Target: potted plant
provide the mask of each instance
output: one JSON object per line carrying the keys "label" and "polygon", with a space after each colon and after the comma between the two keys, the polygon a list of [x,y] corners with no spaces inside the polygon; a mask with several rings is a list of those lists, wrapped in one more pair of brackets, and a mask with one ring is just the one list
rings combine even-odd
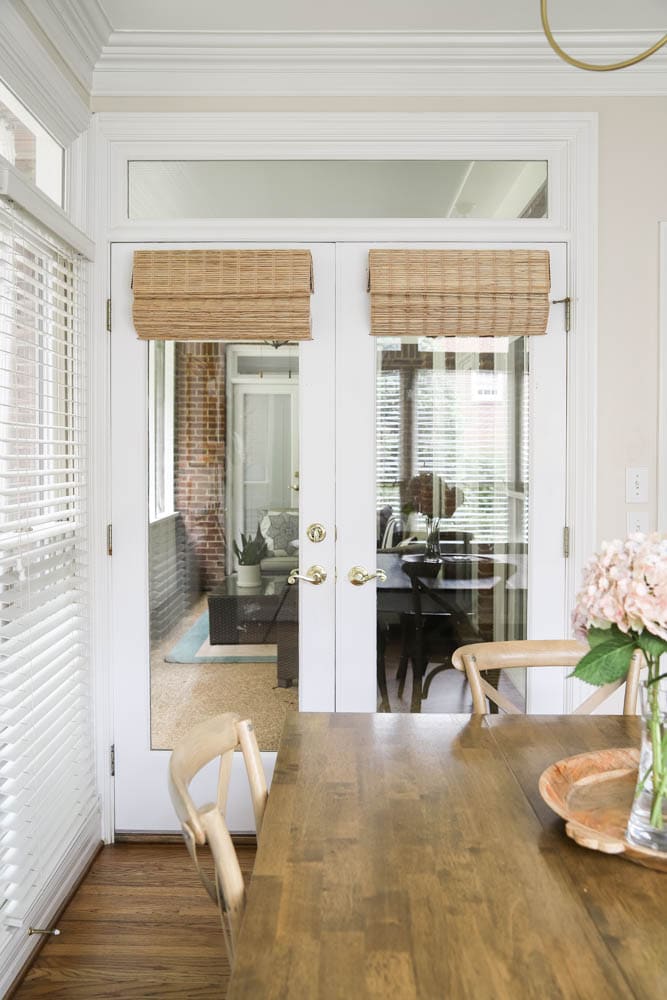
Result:
{"label": "potted plant", "polygon": [[261,581],[260,568],[260,562],[268,554],[268,545],[258,525],[255,537],[241,533],[241,546],[234,539],[233,546],[237,561],[237,582],[239,587],[254,587],[259,586]]}

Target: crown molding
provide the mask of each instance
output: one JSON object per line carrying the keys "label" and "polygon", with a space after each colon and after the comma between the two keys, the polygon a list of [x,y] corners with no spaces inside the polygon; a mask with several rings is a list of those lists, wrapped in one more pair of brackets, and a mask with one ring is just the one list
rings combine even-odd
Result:
{"label": "crown molding", "polygon": [[44,42],[32,23],[32,16],[20,1],[9,0],[0,4],[0,63],[2,79],[38,120],[62,145],[67,146],[89,126],[90,114],[87,93],[72,76],[66,65]]}
{"label": "crown molding", "polygon": [[84,5],[78,0],[21,0],[22,5],[29,11],[40,31],[56,50],[88,94],[91,88],[94,67],[111,35],[112,27],[99,0],[88,0]]}
{"label": "crown molding", "polygon": [[[92,97],[123,97],[320,96],[573,95],[667,95],[667,54],[663,50],[632,69],[608,73],[593,73],[575,69],[557,58],[540,32],[467,33],[463,32],[133,32],[113,32],[99,57],[93,74]],[[615,61],[640,50],[655,41],[654,32],[561,32],[558,38],[573,56],[595,62]]]}

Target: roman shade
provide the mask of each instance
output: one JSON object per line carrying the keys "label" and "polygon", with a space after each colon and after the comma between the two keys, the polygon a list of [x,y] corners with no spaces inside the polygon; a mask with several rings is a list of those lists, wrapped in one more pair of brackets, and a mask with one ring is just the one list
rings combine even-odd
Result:
{"label": "roman shade", "polygon": [[549,252],[544,250],[370,250],[369,255],[369,288],[371,299],[371,336],[508,336],[545,334],[548,320],[550,280]]}
{"label": "roman shade", "polygon": [[294,341],[311,339],[310,322],[310,298],[313,288],[311,252],[306,250],[143,250],[134,252],[133,279],[134,304],[132,314],[139,339],[179,340]]}

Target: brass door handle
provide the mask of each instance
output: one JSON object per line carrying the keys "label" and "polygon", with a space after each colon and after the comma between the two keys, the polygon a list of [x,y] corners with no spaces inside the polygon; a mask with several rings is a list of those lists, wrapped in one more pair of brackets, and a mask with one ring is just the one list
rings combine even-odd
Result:
{"label": "brass door handle", "polygon": [[290,571],[287,582],[293,584],[298,580],[302,580],[318,586],[327,580],[327,574],[323,567],[317,565],[313,565],[307,570],[305,575],[298,573],[298,567]]}
{"label": "brass door handle", "polygon": [[381,569],[377,569],[374,573],[369,573],[364,567],[358,566],[353,566],[348,573],[348,579],[354,586],[361,586],[376,578],[380,582],[385,582],[387,578],[385,571]]}

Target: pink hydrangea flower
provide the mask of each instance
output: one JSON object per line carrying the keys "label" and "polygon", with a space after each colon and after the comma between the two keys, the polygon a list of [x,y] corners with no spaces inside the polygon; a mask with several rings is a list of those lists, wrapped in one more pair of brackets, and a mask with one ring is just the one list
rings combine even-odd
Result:
{"label": "pink hydrangea flower", "polygon": [[583,586],[577,597],[572,619],[575,635],[585,640],[588,627],[608,628],[615,624],[623,633],[648,631],[655,635],[667,640],[667,535],[655,533],[650,535],[634,534],[622,541],[603,542],[600,552],[589,560],[584,570]]}

